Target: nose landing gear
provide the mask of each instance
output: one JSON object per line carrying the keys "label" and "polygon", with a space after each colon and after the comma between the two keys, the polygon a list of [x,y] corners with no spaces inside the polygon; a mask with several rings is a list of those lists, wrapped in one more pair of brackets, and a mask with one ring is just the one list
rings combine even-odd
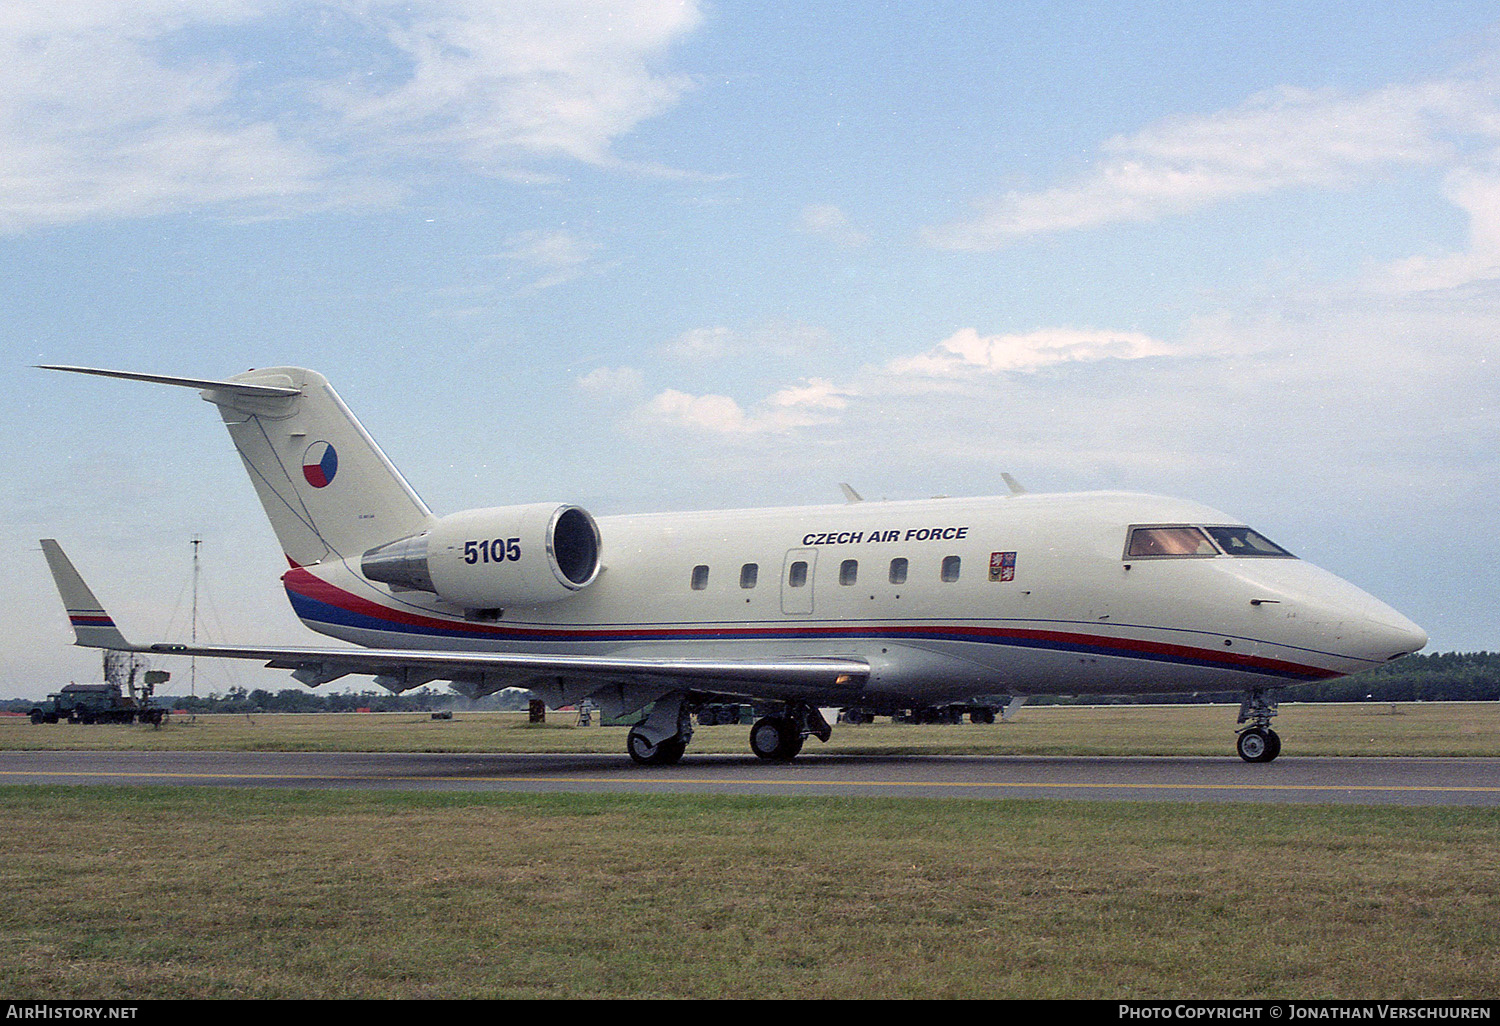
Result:
{"label": "nose landing gear", "polygon": [[1239,756],[1246,762],[1269,763],[1279,755],[1281,750],[1281,741],[1278,734],[1269,726],[1271,718],[1277,715],[1277,699],[1271,694],[1261,689],[1253,689],[1242,703],[1237,722],[1244,723],[1248,721],[1251,725],[1240,730],[1236,745]]}

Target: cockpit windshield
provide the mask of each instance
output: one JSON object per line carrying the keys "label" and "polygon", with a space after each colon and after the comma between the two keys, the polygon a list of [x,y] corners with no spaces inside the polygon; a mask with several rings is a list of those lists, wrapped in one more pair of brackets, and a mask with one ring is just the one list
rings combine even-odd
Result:
{"label": "cockpit windshield", "polygon": [[1157,525],[1134,527],[1130,530],[1124,558],[1173,558],[1218,556],[1295,558],[1291,553],[1246,526]]}
{"label": "cockpit windshield", "polygon": [[1134,558],[1200,556],[1217,556],[1219,552],[1200,528],[1189,526],[1163,526],[1159,527],[1139,527],[1132,530],[1126,556]]}
{"label": "cockpit windshield", "polygon": [[1248,527],[1206,527],[1207,531],[1222,551],[1232,556],[1295,558],[1291,553]]}

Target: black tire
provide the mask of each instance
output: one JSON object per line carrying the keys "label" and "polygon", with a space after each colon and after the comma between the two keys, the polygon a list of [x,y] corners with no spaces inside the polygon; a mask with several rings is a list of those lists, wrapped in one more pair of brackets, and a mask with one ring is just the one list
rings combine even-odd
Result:
{"label": "black tire", "polygon": [[993,710],[985,708],[971,710],[970,715],[971,723],[978,724],[993,724],[995,720],[995,715]]}
{"label": "black tire", "polygon": [[629,733],[627,739],[627,751],[631,759],[638,764],[645,765],[653,765],[657,763],[660,746],[651,744],[644,734],[637,728],[633,728]]}
{"label": "black tire", "polygon": [[686,741],[675,737],[667,739],[653,746],[639,728],[633,728],[627,738],[627,751],[633,761],[642,765],[674,765],[680,761],[685,751]]}
{"label": "black tire", "polygon": [[28,714],[32,725],[40,725],[46,722],[46,714],[39,708],[33,708]]}
{"label": "black tire", "polygon": [[1252,763],[1263,763],[1271,761],[1279,751],[1279,739],[1273,731],[1259,727],[1252,727],[1240,732],[1236,745],[1237,751],[1242,760]]}
{"label": "black tire", "polygon": [[718,724],[718,717],[717,710],[712,707],[705,707],[698,712],[697,720],[700,726],[714,726]]}
{"label": "black tire", "polygon": [[756,756],[766,761],[777,762],[791,761],[800,751],[804,740],[790,720],[780,717],[764,717],[753,725],[750,736],[751,749]]}
{"label": "black tire", "polygon": [[1273,730],[1267,728],[1265,732],[1267,736],[1268,746],[1268,751],[1263,761],[1270,762],[1276,759],[1280,754],[1282,745],[1278,734]]}

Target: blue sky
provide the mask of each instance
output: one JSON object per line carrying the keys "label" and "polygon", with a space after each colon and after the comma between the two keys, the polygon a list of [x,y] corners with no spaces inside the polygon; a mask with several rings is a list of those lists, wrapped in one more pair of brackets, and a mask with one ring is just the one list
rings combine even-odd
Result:
{"label": "blue sky", "polygon": [[[0,539],[15,584],[0,601],[0,694],[39,694],[69,679],[97,678],[97,660],[73,649],[35,540],[58,536],[133,636],[182,635],[191,535],[201,535],[217,640],[308,642],[279,591],[280,555],[213,411],[188,391],[51,375],[29,365],[71,363],[210,377],[258,366],[301,364],[325,372],[436,511],[555,498],[601,513],[838,501],[840,480],[873,497],[995,493],[1006,470],[1035,490],[1126,488],[1192,497],[1227,510],[1403,610],[1430,631],[1433,650],[1498,649],[1496,340],[1500,338],[1500,21],[1489,4],[808,4],[211,0],[11,4],[0,15],[0,459],[9,480]],[[283,687],[285,676],[239,666],[228,683]]]}

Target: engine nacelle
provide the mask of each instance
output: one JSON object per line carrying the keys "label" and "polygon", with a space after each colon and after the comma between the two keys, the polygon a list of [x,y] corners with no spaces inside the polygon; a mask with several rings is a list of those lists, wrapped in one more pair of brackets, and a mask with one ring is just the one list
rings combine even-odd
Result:
{"label": "engine nacelle", "polygon": [[465,511],[442,518],[429,531],[368,550],[362,557],[361,570],[367,578],[401,588],[426,591],[468,609],[493,609],[541,605],[567,598],[593,582],[599,573],[600,537],[594,518],[577,506],[542,503]]}

